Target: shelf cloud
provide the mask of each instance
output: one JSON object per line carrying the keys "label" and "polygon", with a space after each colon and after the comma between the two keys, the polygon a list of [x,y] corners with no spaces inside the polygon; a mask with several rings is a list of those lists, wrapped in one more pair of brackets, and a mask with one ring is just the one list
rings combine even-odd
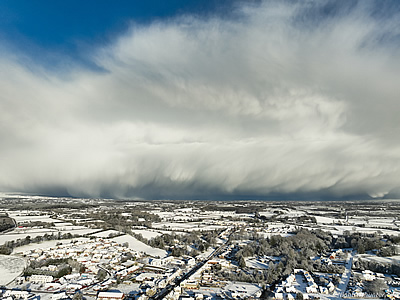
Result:
{"label": "shelf cloud", "polygon": [[59,64],[55,71],[3,48],[0,63],[0,189],[6,191],[69,195],[80,197],[101,197],[159,199],[233,199],[296,196],[347,198],[352,196],[385,197],[398,197],[400,193],[400,117],[400,47],[400,15],[385,1],[336,2],[308,1],[294,2],[267,1],[254,4],[238,4],[229,17],[186,15],[145,25],[134,24],[111,43],[93,50],[89,59],[99,67],[94,70],[78,64]]}

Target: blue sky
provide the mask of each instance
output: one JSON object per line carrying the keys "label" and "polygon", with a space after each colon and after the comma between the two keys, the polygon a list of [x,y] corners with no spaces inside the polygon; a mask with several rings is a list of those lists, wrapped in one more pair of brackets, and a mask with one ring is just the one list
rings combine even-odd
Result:
{"label": "blue sky", "polygon": [[117,5],[110,1],[33,1],[3,0],[0,6],[0,191],[93,197],[156,199],[337,199],[400,197],[400,117],[400,84],[400,1],[331,1],[327,0],[289,1],[118,1]]}
{"label": "blue sky", "polygon": [[[68,1],[50,0],[29,1],[25,0],[5,0],[0,2],[0,39],[14,50],[22,52],[27,55],[36,59],[44,59],[43,52],[50,56],[58,54],[79,61],[87,63],[87,53],[100,46],[109,43],[132,26],[144,26],[150,23],[169,19],[186,14],[195,15],[203,17],[220,16],[229,16],[236,1],[216,0],[170,0],[166,1],[156,0],[143,1],[137,0],[121,0],[117,2],[106,0],[89,0],[85,1],[73,0]],[[49,63],[56,63],[56,58]]]}

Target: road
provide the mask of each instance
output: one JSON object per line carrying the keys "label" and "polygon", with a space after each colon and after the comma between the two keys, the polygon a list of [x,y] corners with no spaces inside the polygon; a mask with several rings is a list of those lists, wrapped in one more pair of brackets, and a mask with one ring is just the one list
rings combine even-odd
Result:
{"label": "road", "polygon": [[210,260],[212,259],[219,254],[224,251],[229,244],[230,242],[230,237],[232,233],[233,232],[231,232],[226,242],[216,249],[208,256],[205,259],[198,263],[190,270],[186,273],[179,279],[175,281],[175,282],[168,285],[163,289],[148,299],[154,300],[158,300],[162,299],[172,291],[175,287],[180,285],[183,281],[189,278],[203,266]]}
{"label": "road", "polygon": [[349,253],[349,255],[346,260],[345,268],[346,268],[344,273],[342,275],[341,280],[335,291],[334,295],[337,299],[341,299],[343,295],[346,291],[351,275],[351,271],[353,259],[354,250],[353,252]]}

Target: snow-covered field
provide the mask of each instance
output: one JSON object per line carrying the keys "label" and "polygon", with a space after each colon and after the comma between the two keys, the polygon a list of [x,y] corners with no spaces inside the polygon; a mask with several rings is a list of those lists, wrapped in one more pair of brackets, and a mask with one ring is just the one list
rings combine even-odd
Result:
{"label": "snow-covered field", "polygon": [[385,257],[381,257],[373,255],[365,254],[359,254],[355,256],[355,258],[358,257],[364,259],[381,263],[393,264],[394,263],[400,263],[400,256]]}
{"label": "snow-covered field", "polygon": [[260,269],[268,269],[268,263],[264,262],[261,261],[255,258],[248,258],[244,261],[246,262],[246,266],[251,268]]}
{"label": "snow-covered field", "polygon": [[99,229],[91,229],[84,227],[82,229],[78,229],[70,230],[61,231],[61,233],[71,233],[73,235],[83,235],[92,234],[99,231]]}
{"label": "snow-covered field", "polygon": [[46,234],[46,233],[51,235],[52,233],[56,234],[58,232],[54,230],[45,229],[47,230],[41,230],[35,229],[37,230],[28,230],[24,232],[18,233],[14,233],[14,231],[11,232],[3,235],[0,235],[0,245],[2,245],[7,242],[19,239],[25,239],[28,235],[31,239],[37,236],[42,236]]}
{"label": "snow-covered field", "polygon": [[267,211],[261,211],[263,212],[259,212],[260,217],[261,216],[265,216],[263,217],[269,218],[275,215],[275,213]]}
{"label": "snow-covered field", "polygon": [[122,244],[126,242],[130,245],[128,247],[133,250],[140,252],[143,252],[149,255],[154,256],[164,257],[167,256],[167,251],[160,249],[151,247],[138,240],[134,237],[129,235],[125,235],[117,237],[111,239],[121,244]]}
{"label": "snow-covered field", "polygon": [[248,297],[253,295],[259,291],[260,291],[261,287],[260,285],[251,283],[239,282],[228,282],[228,283],[224,288],[224,290],[229,291],[238,292],[244,297]]}
{"label": "snow-covered field", "polygon": [[156,231],[162,234],[171,234],[173,233],[179,235],[185,235],[189,233],[180,231],[173,230],[175,231],[162,230],[158,230]]}
{"label": "snow-covered field", "polygon": [[47,215],[42,216],[40,215],[36,216],[31,216],[23,214],[17,213],[9,213],[9,215],[12,219],[13,217],[17,223],[17,224],[27,222],[35,222],[37,221],[49,223],[54,223],[58,221],[49,217],[51,216]]}
{"label": "snow-covered field", "polygon": [[262,235],[265,238],[272,238],[270,237],[278,235],[282,237],[287,237],[292,236],[295,234],[287,233],[282,233],[278,232],[274,233],[265,233],[262,232],[258,234]]}
{"label": "snow-covered field", "polygon": [[144,230],[136,229],[132,229],[132,233],[133,232],[136,234],[141,234],[144,238],[149,239],[151,239],[158,236],[162,235],[162,233],[156,231]]}
{"label": "snow-covered field", "polygon": [[71,233],[73,235],[82,235],[94,233],[99,231],[99,229],[90,229],[86,227],[82,226],[68,226],[68,228],[62,228],[64,227],[58,228],[54,227],[52,228],[17,228],[5,234],[0,235],[0,246],[9,241],[15,241],[19,239],[24,239],[29,236],[32,239],[38,236],[43,236],[46,234],[52,235],[53,234],[57,235],[60,231],[61,234]]}
{"label": "snow-covered field", "polygon": [[153,227],[159,229],[170,229],[178,231],[209,231],[217,229],[225,228],[224,226],[216,225],[210,225],[204,224],[201,222],[188,222],[184,223],[176,222],[163,222],[161,223],[153,223]]}
{"label": "snow-covered field", "polygon": [[108,230],[100,232],[96,233],[90,235],[93,236],[101,238],[107,238],[111,235],[117,235],[121,233],[122,232],[120,232],[116,230]]}
{"label": "snow-covered field", "polygon": [[63,223],[57,223],[55,224],[55,228],[61,231],[74,230],[87,229],[87,227],[79,225],[74,225],[70,223],[66,223],[62,222]]}
{"label": "snow-covered field", "polygon": [[327,217],[321,216],[315,216],[317,223],[318,224],[333,224],[339,221],[345,221],[344,219],[340,219]]}
{"label": "snow-covered field", "polygon": [[5,255],[0,255],[0,285],[5,285],[7,284],[16,278],[24,269],[26,264],[24,259],[18,257]]}
{"label": "snow-covered field", "polygon": [[33,243],[19,247],[15,248],[14,247],[13,254],[31,250],[40,249],[47,249],[53,247],[54,247],[58,244],[68,244],[72,242],[70,241],[86,241],[90,239],[88,238],[73,238],[75,239],[56,240],[44,241],[40,243]]}
{"label": "snow-covered field", "polygon": [[329,225],[321,224],[317,226],[319,227],[314,226],[315,229],[319,228],[325,231],[330,232],[334,235],[343,235],[345,231],[349,231],[350,233],[355,232],[363,233],[372,234],[376,232],[379,232],[386,235],[399,235],[400,231],[395,230],[385,229],[366,227],[360,227],[348,225]]}

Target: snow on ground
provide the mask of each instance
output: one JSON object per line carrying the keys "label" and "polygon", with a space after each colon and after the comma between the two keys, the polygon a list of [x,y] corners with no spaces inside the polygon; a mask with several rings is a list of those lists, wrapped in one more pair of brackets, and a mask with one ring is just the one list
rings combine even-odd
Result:
{"label": "snow on ground", "polygon": [[68,222],[64,222],[60,221],[60,222],[55,223],[55,227],[62,227],[69,226],[73,226],[73,224]]}
{"label": "snow on ground", "polygon": [[158,236],[162,235],[162,233],[156,231],[144,230],[136,229],[132,229],[132,233],[133,232],[136,234],[141,234],[144,238],[149,239],[151,239]]}
{"label": "snow on ground", "polygon": [[379,231],[383,233],[381,234],[388,235],[399,235],[400,233],[400,231],[394,230],[385,229],[373,228],[357,228],[356,232],[365,233],[369,234],[374,233]]}
{"label": "snow on ground", "polygon": [[261,232],[258,234],[263,235],[264,238],[272,238],[270,237],[278,235],[284,237],[294,236],[296,234],[286,233],[282,233],[278,232],[274,233],[269,233]]}
{"label": "snow on ground", "polygon": [[118,235],[122,233],[116,230],[107,230],[105,231],[104,231],[96,233],[91,234],[91,236],[93,236],[101,238],[107,238],[111,235]]}
{"label": "snow on ground", "polygon": [[302,211],[292,210],[288,210],[287,212],[283,211],[283,214],[282,214],[276,217],[279,218],[284,219],[289,218],[298,217],[306,215],[306,212]]}
{"label": "snow on ground", "polygon": [[261,269],[268,269],[268,263],[263,262],[255,258],[248,258],[244,261],[246,262],[246,266],[250,268]]}
{"label": "snow on ground", "polygon": [[210,225],[204,224],[201,222],[187,222],[183,223],[177,222],[163,222],[161,223],[153,223],[153,227],[159,229],[170,229],[180,231],[209,231],[217,229],[225,228],[224,226],[216,225]]}
{"label": "snow on ground", "polygon": [[207,251],[201,253],[195,258],[202,259],[203,259],[209,256],[215,249],[216,248],[209,247],[207,250]]}
{"label": "snow on ground", "polygon": [[221,288],[211,287],[200,287],[198,290],[198,292],[211,298],[212,300],[221,299],[221,297],[219,297],[216,295],[221,293]]}
{"label": "snow on ground", "polygon": [[99,229],[91,229],[84,227],[81,229],[77,229],[61,231],[61,233],[71,233],[73,235],[83,235],[92,234],[99,231]]}
{"label": "snow on ground", "polygon": [[117,237],[111,239],[121,244],[125,243],[126,241],[129,245],[129,248],[136,251],[145,253],[152,256],[156,256],[163,257],[167,256],[167,251],[160,249],[151,247],[138,240],[134,237],[129,235],[125,235]]}
{"label": "snow on ground", "polygon": [[399,235],[400,231],[391,230],[387,229],[369,228],[370,227],[365,228],[361,227],[357,227],[348,225],[323,225],[321,224],[319,228],[325,231],[331,232],[332,234],[337,235],[343,235],[344,231],[355,232],[371,234],[379,231],[383,234],[392,235]]}
{"label": "snow on ground", "polygon": [[228,282],[228,283],[224,288],[225,291],[229,291],[238,292],[244,297],[248,297],[255,294],[256,292],[260,291],[261,287],[260,285],[251,283],[241,282]]}
{"label": "snow on ground", "polygon": [[269,218],[277,214],[275,214],[275,213],[267,211],[261,211],[263,212],[259,212],[260,217],[261,216],[265,216],[263,217]]}
{"label": "snow on ground", "polygon": [[120,284],[114,289],[124,293],[125,295],[134,294],[132,295],[142,292],[142,290],[140,287],[141,283],[133,283],[129,284]]}
{"label": "snow on ground", "polygon": [[46,233],[51,235],[52,233],[57,234],[57,231],[53,230],[48,230],[44,231],[27,231],[23,233],[17,234],[19,233],[13,233],[13,231],[9,233],[2,235],[0,235],[0,245],[2,245],[7,242],[19,239],[24,239],[28,236],[32,239],[37,236],[42,236],[46,234]]}
{"label": "snow on ground", "polygon": [[0,285],[5,285],[12,281],[13,280],[18,276],[19,276],[24,269],[26,264],[24,259],[18,257],[5,255],[0,255]]}
{"label": "snow on ground", "polygon": [[27,222],[35,222],[37,221],[49,223],[54,223],[58,221],[49,217],[51,216],[47,215],[41,216],[40,215],[36,216],[21,215],[16,213],[9,213],[9,215],[12,219],[13,217],[17,223],[17,224]]}
{"label": "snow on ground", "polygon": [[170,212],[158,211],[153,211],[153,213],[157,215],[161,218],[164,219],[173,218],[175,214],[174,212]]}
{"label": "snow on ground", "polygon": [[187,232],[177,231],[160,230],[158,230],[156,231],[162,234],[173,234],[180,235],[184,235],[188,234]]}
{"label": "snow on ground", "polygon": [[73,235],[83,235],[92,233],[100,231],[97,229],[90,229],[86,227],[82,226],[74,226],[72,229],[60,230],[52,228],[17,228],[5,234],[0,235],[0,246],[7,242],[19,239],[24,239],[29,236],[32,239],[38,236],[43,236],[46,234],[52,235],[52,234],[56,235],[60,232],[62,234],[70,233]]}
{"label": "snow on ground", "polygon": [[395,223],[397,219],[390,217],[375,218],[367,217],[359,217],[353,216],[349,218],[349,223],[352,224],[359,225],[376,228],[385,228],[398,229],[398,227]]}
{"label": "snow on ground", "polygon": [[346,220],[340,219],[327,217],[321,216],[315,216],[317,223],[318,224],[333,224],[339,221],[344,221]]}
{"label": "snow on ground", "polygon": [[73,241],[86,241],[90,239],[88,238],[73,238],[75,239],[56,240],[44,241],[40,243],[33,243],[19,247],[15,248],[14,247],[13,254],[37,249],[46,249],[54,247],[58,244],[68,244],[72,242]]}
{"label": "snow on ground", "polygon": [[335,294],[338,295],[345,293],[346,290],[351,276],[351,270],[353,262],[353,254],[351,254],[346,258],[345,271],[342,275],[339,283],[336,289]]}
{"label": "snow on ground", "polygon": [[306,293],[306,287],[308,286],[306,282],[305,278],[303,274],[297,273],[295,276],[296,280],[293,284],[293,285],[299,292]]}
{"label": "snow on ground", "polygon": [[373,255],[365,254],[359,254],[354,257],[356,258],[360,258],[371,261],[375,261],[375,262],[391,264],[396,263],[400,263],[400,256],[385,257],[381,257]]}

